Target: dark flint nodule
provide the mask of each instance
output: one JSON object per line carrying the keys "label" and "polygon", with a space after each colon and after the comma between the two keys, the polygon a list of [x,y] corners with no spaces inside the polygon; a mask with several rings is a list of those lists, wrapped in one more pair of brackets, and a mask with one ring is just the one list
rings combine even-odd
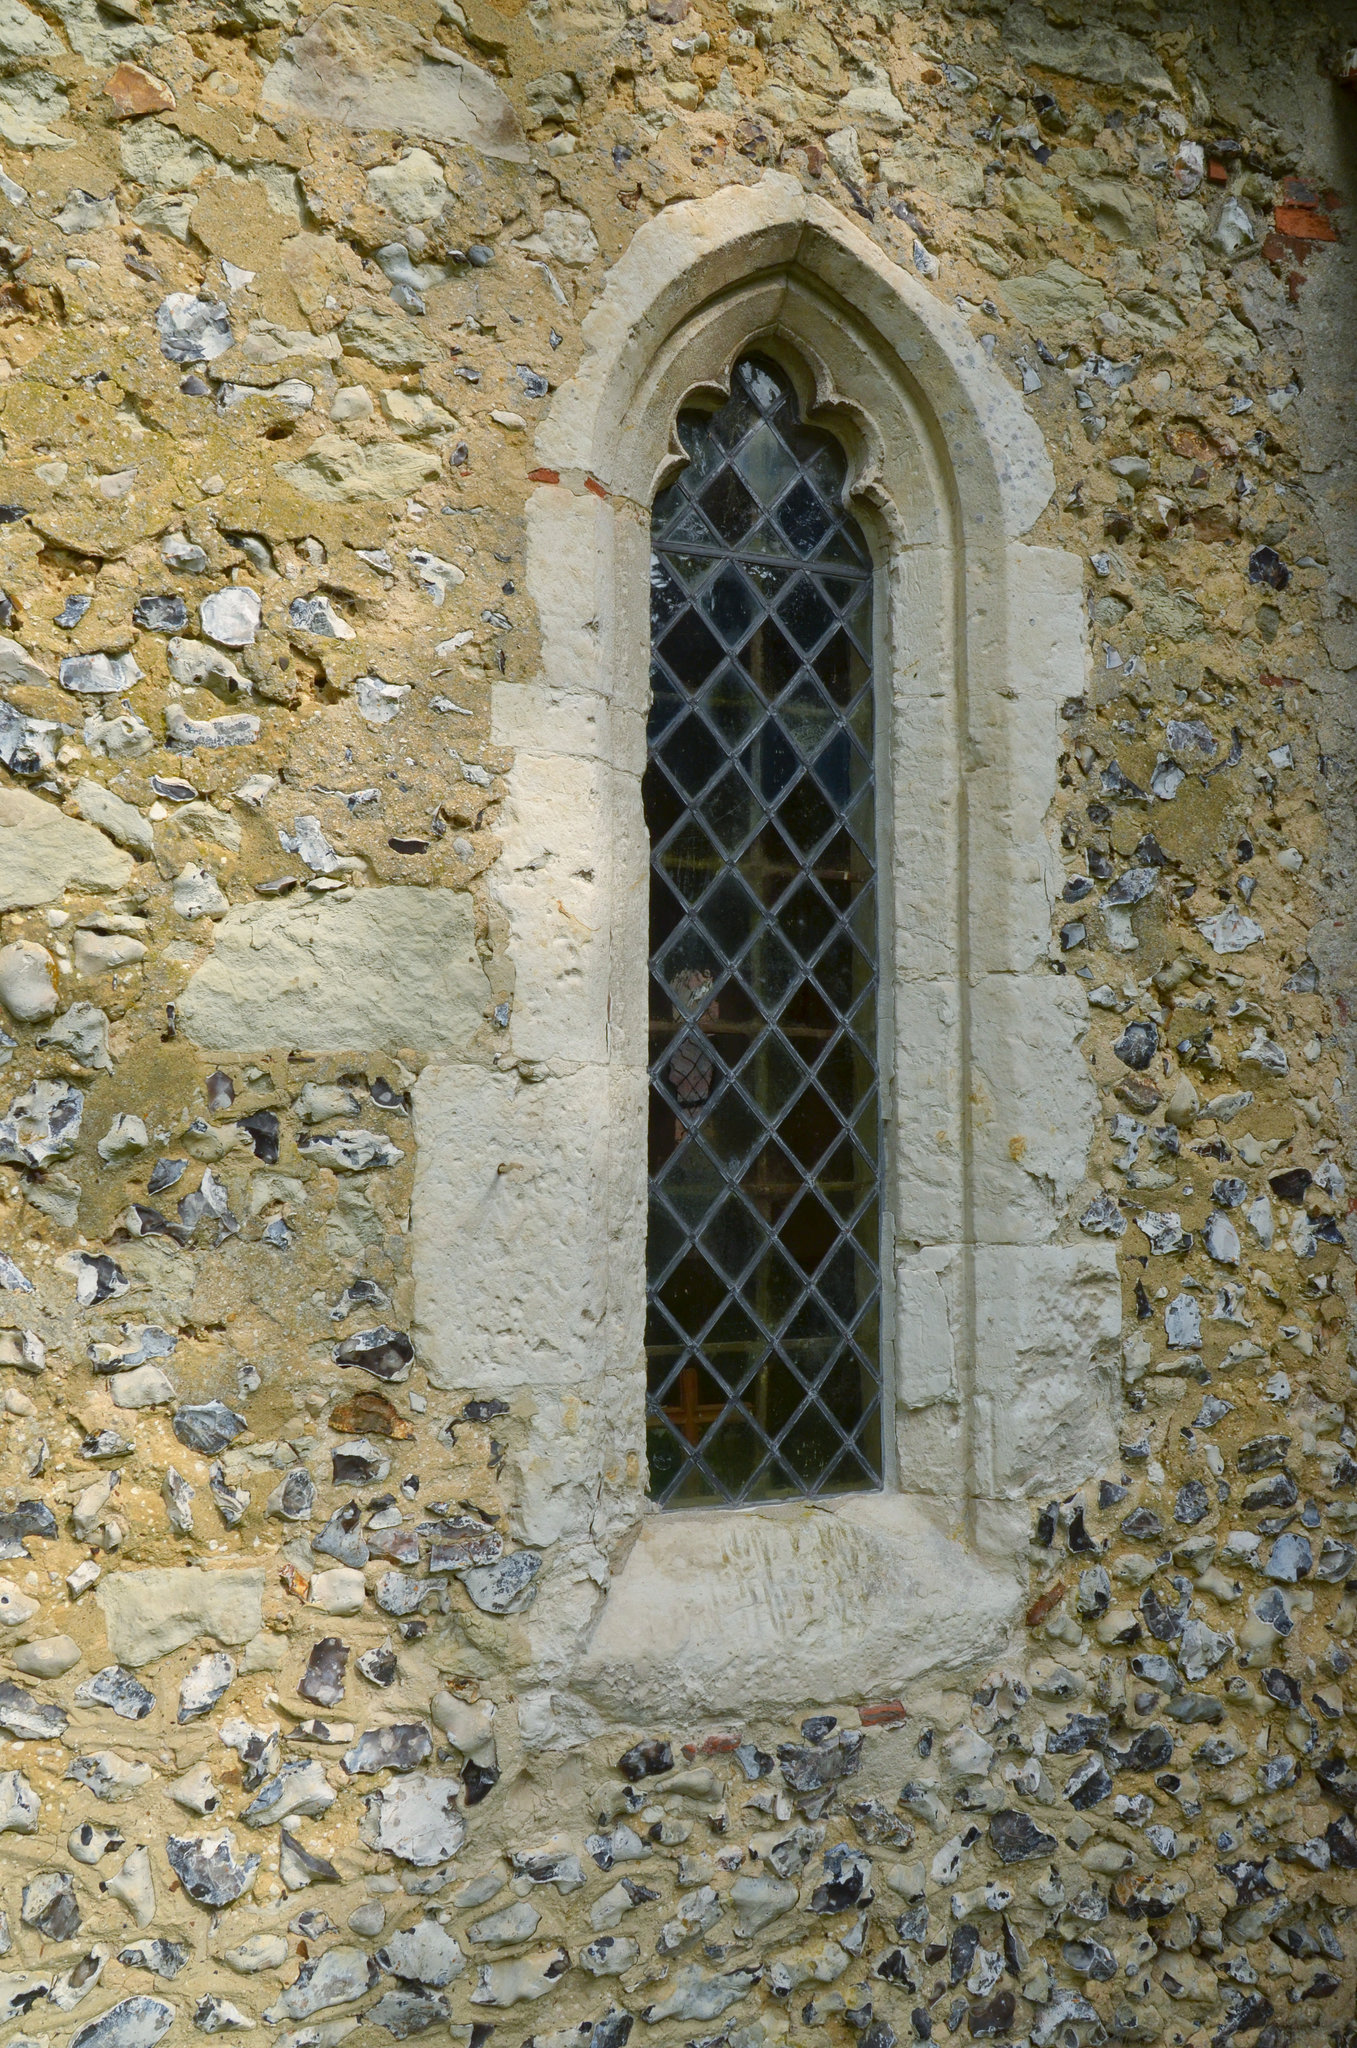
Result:
{"label": "dark flint nodule", "polygon": [[635,1783],[647,1777],[661,1775],[674,1769],[674,1760],[671,1745],[666,1741],[656,1738],[637,1743],[618,1759],[617,1768],[628,1781]]}
{"label": "dark flint nodule", "polygon": [[841,1729],[834,1738],[815,1748],[780,1744],[777,1753],[784,1780],[794,1794],[803,1796],[817,1793],[856,1773],[860,1767],[865,1736],[862,1732]]}
{"label": "dark flint nodule", "polygon": [[397,1660],[394,1652],[388,1644],[365,1651],[356,1661],[359,1672],[370,1683],[380,1688],[386,1688],[394,1683],[398,1674]]}
{"label": "dark flint nodule", "polygon": [[172,634],[182,633],[189,622],[185,601],[176,594],[142,596],[133,609],[133,622],[144,630]]}
{"label": "dark flint nodule", "polygon": [[1026,1813],[1012,1809],[1000,1809],[990,1818],[989,1837],[991,1845],[1003,1864],[1012,1864],[1049,1855],[1057,1849],[1056,1837],[1042,1831]]}
{"label": "dark flint nodule", "polygon": [[184,1944],[157,1938],[135,1943],[119,1952],[116,1960],[124,1967],[145,1970],[167,1979],[173,1979],[189,1960],[191,1950]]}
{"label": "dark flint nodule", "polygon": [[1262,545],[1251,553],[1248,563],[1248,577],[1252,583],[1264,585],[1276,591],[1286,590],[1291,579],[1291,572],[1275,549],[1269,545]]}
{"label": "dark flint nodule", "polygon": [[409,1336],[386,1325],[379,1325],[371,1329],[357,1333],[339,1343],[334,1350],[335,1362],[342,1367],[356,1367],[369,1372],[376,1378],[389,1382],[402,1377],[414,1359],[415,1351]]}
{"label": "dark flint nodule", "polygon": [[111,1665],[103,1669],[76,1689],[74,1697],[79,1703],[107,1706],[119,1717],[130,1720],[142,1720],[150,1714],[155,1705],[155,1696],[130,1672],[117,1665]]}
{"label": "dark flint nodule", "polygon": [[252,1143],[255,1157],[265,1164],[276,1164],[279,1158],[279,1119],[273,1111],[263,1110],[239,1119],[236,1127],[248,1135]]}
{"label": "dark flint nodule", "polygon": [[[311,1540],[313,1549],[359,1570],[369,1561],[370,1549],[360,1529],[361,1510],[357,1501],[351,1501],[332,1515],[322,1531]],[[358,1459],[345,1460],[336,1452],[332,1459],[335,1480],[353,1479],[355,1473],[349,1468],[364,1462]]]}
{"label": "dark flint nodule", "polygon": [[23,1539],[34,1536],[49,1540],[55,1539],[59,1532],[52,1510],[46,1503],[34,1500],[22,1500],[10,1509],[0,1512],[0,1559],[9,1560],[32,1557]]}
{"label": "dark flint nodule", "polygon": [[213,1837],[167,1837],[165,1847],[167,1859],[187,1894],[199,1904],[214,1909],[232,1904],[250,1886],[262,1860],[257,1853],[238,1859],[230,1830]]}
{"label": "dark flint nodule", "polygon": [[204,1403],[182,1406],[175,1411],[172,1420],[174,1435],[185,1445],[211,1457],[227,1447],[249,1427],[245,1418],[231,1410],[220,1400],[214,1399]]}
{"label": "dark flint nodule", "polygon": [[158,1160],[152,1170],[148,1184],[148,1193],[153,1195],[165,1191],[177,1184],[187,1169],[188,1161],[184,1159],[163,1158]]}
{"label": "dark flint nodule", "polygon": [[386,1770],[404,1771],[413,1769],[432,1754],[432,1744],[428,1729],[421,1723],[397,1723],[364,1732],[342,1757],[343,1768],[351,1775],[371,1774]]}
{"label": "dark flint nodule", "polygon": [[1114,1042],[1112,1049],[1119,1060],[1134,1071],[1143,1071],[1148,1068],[1158,1048],[1158,1029],[1152,1021],[1140,1021],[1130,1024]]}
{"label": "dark flint nodule", "polygon": [[333,1707],[343,1699],[345,1690],[344,1680],[349,1653],[349,1647],[338,1637],[324,1637],[313,1645],[305,1671],[297,1686],[298,1695],[324,1708]]}
{"label": "dark flint nodule", "polygon": [[480,1804],[499,1781],[501,1774],[497,1768],[481,1765],[468,1758],[464,1763],[460,1774],[465,1793],[465,1802],[468,1807]]}
{"label": "dark flint nodule", "polygon": [[65,1871],[46,1871],[34,1877],[23,1886],[20,1918],[24,1924],[34,1928],[51,1941],[70,1940],[79,1930],[81,1918],[71,1875]]}

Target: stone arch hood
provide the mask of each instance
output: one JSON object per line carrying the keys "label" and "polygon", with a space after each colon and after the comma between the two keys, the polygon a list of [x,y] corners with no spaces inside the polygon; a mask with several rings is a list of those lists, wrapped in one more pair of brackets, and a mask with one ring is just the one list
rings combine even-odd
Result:
{"label": "stone arch hood", "polygon": [[470,146],[488,156],[526,163],[527,146],[511,102],[485,71],[419,35],[412,25],[374,9],[336,3],[325,10],[304,34],[291,42],[266,76],[260,100],[265,107],[331,121],[354,130],[389,130],[409,137]]}

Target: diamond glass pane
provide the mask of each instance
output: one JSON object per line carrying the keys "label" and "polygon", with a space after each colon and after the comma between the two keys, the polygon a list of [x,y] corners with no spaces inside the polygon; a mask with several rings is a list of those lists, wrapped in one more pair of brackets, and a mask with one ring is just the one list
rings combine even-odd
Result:
{"label": "diamond glass pane", "polygon": [[672,1508],[758,1501],[877,1487],[881,1482],[879,1096],[873,1021],[877,970],[870,557],[857,523],[844,511],[845,459],[833,437],[800,421],[792,384],[775,364],[753,355],[736,366],[730,401],[716,413],[684,412],[677,427],[688,464],[655,505],[652,521],[652,709],[644,804],[651,845],[648,1439],[651,1496]]}

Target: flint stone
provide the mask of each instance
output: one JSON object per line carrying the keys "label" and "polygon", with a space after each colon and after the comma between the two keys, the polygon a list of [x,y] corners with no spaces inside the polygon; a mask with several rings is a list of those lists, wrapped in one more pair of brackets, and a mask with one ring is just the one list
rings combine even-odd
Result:
{"label": "flint stone", "polygon": [[230,1905],[252,1887],[261,1861],[258,1854],[238,1858],[233,1833],[229,1828],[199,1838],[168,1836],[165,1846],[167,1859],[188,1895],[199,1904],[214,1909]]}
{"label": "flint stone", "polygon": [[133,1944],[118,1953],[117,1960],[124,1967],[142,1969],[168,1979],[173,1979],[190,1959],[190,1949],[184,1944],[162,1939],[152,1939]]}
{"label": "flint stone", "polygon": [[493,1614],[518,1613],[530,1605],[536,1594],[535,1580],[543,1561],[540,1553],[524,1549],[488,1565],[471,1567],[462,1572],[462,1582],[474,1604],[482,1611]]}
{"label": "flint stone", "polygon": [[64,657],[59,664],[59,679],[62,687],[70,692],[87,696],[98,695],[120,695],[131,689],[143,674],[131,653],[115,657],[100,653]]}
{"label": "flint stone", "polygon": [[261,601],[257,592],[247,585],[230,585],[210,595],[202,601],[199,608],[202,630],[210,639],[229,646],[247,646],[253,642],[257,634],[261,618]]}
{"label": "flint stone", "polygon": [[289,1953],[287,1941],[283,1936],[257,1933],[223,1954],[223,1961],[239,1975],[254,1974],[266,1969],[280,1968],[286,1961]]}
{"label": "flint stone", "polygon": [[263,2014],[268,2022],[304,2018],[325,2008],[349,2003],[365,1995],[379,1979],[377,1964],[363,1950],[352,1946],[337,1946],[324,1952],[320,1957],[303,1962],[297,1977]]}
{"label": "flint stone", "polygon": [[314,1816],[326,1811],[334,1802],[337,1795],[329,1783],[322,1764],[315,1760],[307,1762],[295,1761],[285,1763],[277,1774],[266,1782],[253,1801],[239,1816],[243,1823],[253,1829],[275,1824],[297,1815]]}
{"label": "flint stone", "polygon": [[172,1422],[174,1434],[185,1445],[207,1456],[214,1456],[229,1446],[248,1426],[245,1418],[226,1407],[220,1400],[214,1399],[205,1403],[184,1406],[176,1410]]}
{"label": "flint stone", "polygon": [[144,1762],[126,1759],[112,1751],[92,1751],[75,1759],[64,1774],[66,1779],[81,1784],[103,1803],[124,1802],[151,1780],[153,1774],[150,1766]]}
{"label": "flint stone", "polygon": [[383,1993],[367,2011],[364,2017],[368,2023],[380,2027],[397,2039],[403,2039],[450,2020],[451,2010],[447,2000],[436,1993],[398,1989]]}
{"label": "flint stone", "polygon": [[223,1651],[207,1654],[198,1660],[181,1682],[177,1719],[181,1724],[199,1717],[218,1703],[236,1676],[237,1667],[233,1659]]}
{"label": "flint stone", "polygon": [[203,301],[191,292],[170,293],[158,307],[155,318],[162,354],[170,361],[181,364],[211,361],[232,348],[235,339],[230,323],[229,308],[222,302]]}
{"label": "flint stone", "polygon": [[357,1173],[399,1165],[405,1154],[381,1133],[358,1128],[329,1134],[304,1134],[298,1141],[297,1150],[337,1172]]}
{"label": "flint stone", "polygon": [[37,1080],[11,1103],[8,1113],[0,1122],[0,1161],[36,1169],[71,1156],[79,1139],[85,1099],[78,1089],[56,1080]]}
{"label": "flint stone", "polygon": [[279,1833],[279,1871],[286,1888],[290,1891],[302,1888],[313,1882],[342,1882],[340,1872],[326,1859],[310,1851],[283,1826]]}
{"label": "flint stone", "polygon": [[164,2000],[143,1994],[119,2002],[97,2018],[85,2024],[71,2038],[68,2048],[153,2048],[174,2023],[176,2016],[175,2008]]}
{"label": "flint stone", "polygon": [[370,1774],[385,1770],[409,1771],[432,1754],[432,1743],[427,1727],[417,1723],[397,1723],[365,1731],[342,1759],[344,1769],[351,1775]]}
{"label": "flint stone", "polygon": [[340,1639],[332,1636],[319,1639],[311,1649],[305,1671],[297,1686],[298,1695],[318,1705],[327,1708],[337,1705],[345,1693],[344,1676],[350,1648]]}
{"label": "flint stone", "polygon": [[670,1994],[663,2002],[647,2007],[642,2014],[646,2022],[653,2025],[664,2019],[707,2020],[715,2018],[746,1996],[756,1979],[752,1972],[707,1973],[695,1964],[686,1964],[676,1972]]}
{"label": "flint stone", "polygon": [[50,1940],[63,1941],[71,1939],[79,1930],[81,1918],[71,1875],[65,1871],[46,1871],[38,1874],[23,1886],[20,1918],[24,1924],[34,1928]]}
{"label": "flint stone", "polygon": [[1001,1809],[991,1817],[989,1835],[991,1844],[1003,1864],[1012,1864],[1050,1855],[1057,1849],[1056,1838],[1040,1830],[1027,1814],[1013,1809]]}
{"label": "flint stone", "polygon": [[334,1349],[335,1362],[342,1367],[358,1367],[386,1383],[400,1382],[408,1378],[415,1354],[414,1347],[408,1335],[383,1324],[344,1339]]}
{"label": "flint stone", "polygon": [[375,1961],[382,1970],[402,1980],[437,1989],[444,1988],[465,1970],[465,1962],[459,1943],[434,1919],[425,1919],[391,1936],[376,1953]]}
{"label": "flint stone", "polygon": [[218,2032],[252,2030],[256,2023],[229,2001],[209,1992],[201,1997],[194,2011],[194,2025],[198,2030],[211,2034]]}
{"label": "flint stone", "polygon": [[419,1868],[428,1868],[446,1862],[458,1852],[466,1837],[466,1823],[457,1808],[458,1782],[422,1774],[414,1774],[398,1779],[369,1800],[369,1812],[375,1820],[375,1847]]}
{"label": "flint stone", "polygon": [[110,1707],[121,1719],[142,1720],[150,1714],[155,1705],[155,1696],[129,1672],[115,1664],[104,1668],[76,1689],[74,1697],[78,1703]]}
{"label": "flint stone", "polygon": [[0,1727],[18,1740],[47,1740],[60,1736],[68,1724],[68,1717],[63,1709],[54,1704],[35,1701],[29,1693],[6,1680],[0,1680]]}
{"label": "flint stone", "polygon": [[32,1833],[36,1830],[41,1811],[41,1802],[22,1773],[17,1770],[0,1774],[0,1832]]}

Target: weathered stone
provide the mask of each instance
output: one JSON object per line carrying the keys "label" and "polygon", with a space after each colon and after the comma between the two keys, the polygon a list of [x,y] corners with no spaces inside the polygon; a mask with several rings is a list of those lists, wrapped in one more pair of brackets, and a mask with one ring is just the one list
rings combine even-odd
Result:
{"label": "weathered stone", "polygon": [[55,806],[20,789],[0,790],[0,911],[51,903],[69,887],[107,893],[125,886],[134,866],[128,854],[112,846],[102,832],[87,824],[67,817]]}
{"label": "weathered stone", "polygon": [[254,908],[230,913],[218,930],[213,958],[192,977],[179,1007],[184,1026],[199,1043],[214,1050],[255,1050],[279,1043],[317,1051],[372,1045],[418,1044],[431,1052],[459,1053],[480,1027],[489,989],[475,951],[470,901],[459,893],[391,887],[366,891],[349,904]]}
{"label": "weathered stone", "polygon": [[261,1627],[264,1574],[260,1569],[209,1572],[190,1568],[159,1568],[110,1574],[100,1581],[95,1596],[103,1612],[110,1646],[120,1663],[137,1669],[205,1633],[230,1646],[248,1641]]}
{"label": "weathered stone", "polygon": [[266,75],[262,97],[266,106],[333,120],[359,131],[390,129],[437,142],[469,145],[488,156],[525,162],[526,147],[510,102],[487,74],[438,44],[426,45],[412,27],[379,11],[349,4],[331,4]]}

